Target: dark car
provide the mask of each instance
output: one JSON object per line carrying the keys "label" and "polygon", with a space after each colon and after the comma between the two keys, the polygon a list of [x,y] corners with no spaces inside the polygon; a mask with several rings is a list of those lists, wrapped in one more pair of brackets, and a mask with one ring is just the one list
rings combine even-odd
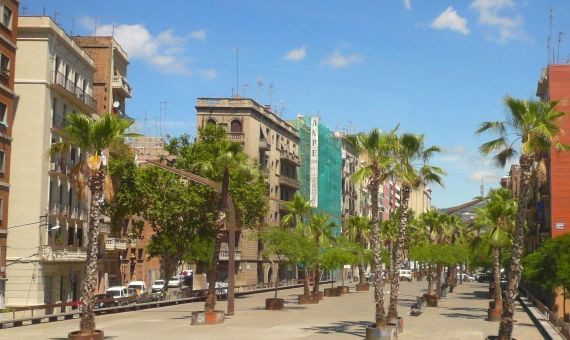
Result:
{"label": "dark car", "polygon": [[94,308],[96,309],[103,308],[112,307],[116,305],[117,304],[114,298],[111,294],[98,294],[94,296],[95,304]]}
{"label": "dark car", "polygon": [[484,282],[490,282],[493,278],[493,277],[492,273],[486,272],[488,273],[481,274],[476,277],[476,280],[481,283]]}

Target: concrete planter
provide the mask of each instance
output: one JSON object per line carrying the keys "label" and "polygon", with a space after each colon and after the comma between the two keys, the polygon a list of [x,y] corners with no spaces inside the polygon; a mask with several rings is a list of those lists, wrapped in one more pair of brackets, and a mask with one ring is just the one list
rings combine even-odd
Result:
{"label": "concrete planter", "polygon": [[364,283],[362,284],[357,284],[356,287],[356,291],[369,291],[370,286],[369,283]]}
{"label": "concrete planter", "polygon": [[348,294],[349,292],[349,287],[347,286],[338,286],[337,289],[340,294]]}
{"label": "concrete planter", "polygon": [[95,330],[94,333],[88,334],[81,334],[80,331],[76,331],[68,333],[68,340],[103,340],[104,338],[104,332],[100,330]]}
{"label": "concrete planter", "polygon": [[207,313],[203,311],[192,312],[192,316],[191,323],[193,325],[207,325],[223,323],[224,322],[225,314],[224,310],[215,310],[217,311]]}
{"label": "concrete planter", "polygon": [[393,324],[397,326],[397,333],[399,334],[404,332],[404,319],[401,317],[399,317],[396,319],[389,320],[388,324]]}
{"label": "concrete planter", "polygon": [[372,325],[366,328],[366,340],[394,340],[398,338],[397,325],[389,324],[385,327],[381,328],[377,328],[376,325]]}
{"label": "concrete planter", "polygon": [[426,298],[427,307],[437,307],[438,305],[438,300],[437,295],[432,295],[424,294],[425,300]]}
{"label": "concrete planter", "polygon": [[325,288],[324,291],[324,296],[329,297],[334,297],[339,296],[338,292],[336,288]]}
{"label": "concrete planter", "polygon": [[281,298],[270,298],[266,299],[265,309],[268,310],[282,310],[284,306],[284,300]]}
{"label": "concrete planter", "polygon": [[499,308],[489,308],[488,311],[488,316],[487,320],[493,322],[499,322],[501,319],[502,310]]}
{"label": "concrete planter", "polygon": [[318,303],[318,299],[317,299],[312,295],[298,295],[298,304],[302,305],[303,304],[316,304]]}
{"label": "concrete planter", "polygon": [[319,301],[323,299],[324,295],[324,293],[320,291],[318,292],[312,292],[311,295]]}

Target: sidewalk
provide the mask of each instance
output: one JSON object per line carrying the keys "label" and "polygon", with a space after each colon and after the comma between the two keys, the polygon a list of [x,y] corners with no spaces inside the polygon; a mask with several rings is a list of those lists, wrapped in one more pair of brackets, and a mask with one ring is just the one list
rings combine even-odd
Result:
{"label": "sidewalk", "polygon": [[[374,315],[373,290],[366,292],[355,292],[339,297],[324,298],[318,305],[297,305],[295,297],[303,291],[299,288],[279,292],[279,296],[286,299],[284,311],[264,311],[265,298],[274,296],[272,292],[238,297],[235,302],[236,310],[235,316],[227,318],[224,324],[209,326],[190,326],[191,312],[203,309],[203,302],[186,304],[97,317],[97,327],[105,331],[106,338],[113,339],[194,339],[198,340],[233,339],[274,339],[363,339],[365,335],[365,327],[371,323]],[[404,319],[405,331],[398,339],[484,339],[485,335],[497,334],[498,324],[484,321],[488,300],[485,295],[486,284],[468,283],[459,287],[445,299],[440,302],[440,307],[427,309],[425,313],[418,317],[408,316],[409,307],[417,295],[424,294],[426,282],[402,282],[399,312]],[[79,319],[0,330],[0,339],[66,339],[68,332],[78,329]],[[516,315],[515,337],[519,340],[534,340],[543,338],[519,305]],[[225,302],[219,302],[217,309],[225,309]],[[385,294],[387,301],[390,294]],[[327,285],[320,288],[331,287]]]}

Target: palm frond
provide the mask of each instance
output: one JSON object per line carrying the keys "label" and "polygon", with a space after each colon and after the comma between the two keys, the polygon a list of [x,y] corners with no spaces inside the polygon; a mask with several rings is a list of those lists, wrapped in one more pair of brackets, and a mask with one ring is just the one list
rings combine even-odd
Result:
{"label": "palm frond", "polygon": [[479,147],[480,152],[486,155],[487,155],[492,152],[497,150],[501,150],[508,147],[507,141],[506,141],[505,137],[500,137],[498,138],[490,141],[483,144]]}
{"label": "palm frond", "polygon": [[481,134],[488,131],[494,132],[500,135],[504,135],[506,132],[506,130],[504,122],[496,121],[488,121],[480,124],[480,126],[476,129],[475,133],[477,134]]}

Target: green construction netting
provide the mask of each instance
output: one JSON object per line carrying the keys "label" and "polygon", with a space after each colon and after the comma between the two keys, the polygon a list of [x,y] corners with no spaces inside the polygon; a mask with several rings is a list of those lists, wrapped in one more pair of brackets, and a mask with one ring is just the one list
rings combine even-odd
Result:
{"label": "green construction netting", "polygon": [[[339,234],[341,226],[342,174],[342,141],[338,138],[334,136],[333,132],[329,129],[319,120],[318,131],[318,140],[319,144],[318,157],[318,200],[316,209],[317,213],[323,213],[328,215],[330,220],[337,225],[336,233]],[[301,116],[294,123],[299,131],[300,141],[299,150],[301,165],[299,172],[299,179],[301,183],[300,193],[307,199],[309,199],[310,167],[310,130],[311,116]]]}

